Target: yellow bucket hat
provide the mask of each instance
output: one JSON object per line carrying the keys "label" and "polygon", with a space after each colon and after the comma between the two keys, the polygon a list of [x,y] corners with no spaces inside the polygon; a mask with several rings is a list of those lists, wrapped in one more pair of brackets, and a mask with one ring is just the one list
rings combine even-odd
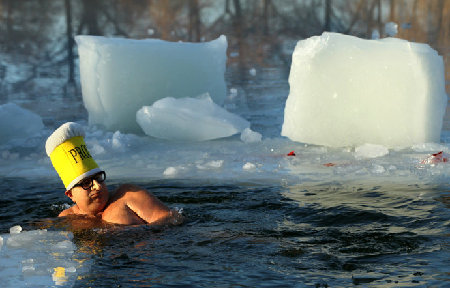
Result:
{"label": "yellow bucket hat", "polygon": [[54,131],[46,141],[46,153],[50,158],[53,165],[63,182],[67,190],[69,190],[79,182],[85,178],[102,171],[92,157],[88,150],[84,140],[85,133],[81,125],[73,122],[67,122]]}

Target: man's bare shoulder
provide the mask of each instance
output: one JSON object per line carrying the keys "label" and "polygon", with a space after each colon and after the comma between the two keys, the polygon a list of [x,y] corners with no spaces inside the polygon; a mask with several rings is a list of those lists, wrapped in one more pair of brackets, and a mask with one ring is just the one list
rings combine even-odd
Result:
{"label": "man's bare shoulder", "polygon": [[58,217],[62,217],[70,215],[72,215],[76,214],[74,206],[71,207],[62,211],[58,216]]}

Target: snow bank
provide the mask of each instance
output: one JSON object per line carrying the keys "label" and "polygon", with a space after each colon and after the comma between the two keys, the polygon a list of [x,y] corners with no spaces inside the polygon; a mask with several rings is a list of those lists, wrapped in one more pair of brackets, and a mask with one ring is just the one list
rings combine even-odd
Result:
{"label": "snow bank", "polygon": [[227,137],[241,132],[250,126],[249,122],[239,116],[229,112],[214,103],[208,94],[198,98],[185,98],[177,99],[169,97],[157,101],[151,106],[143,106],[136,114],[136,121],[147,135],[163,139],[183,141],[201,141]]}
{"label": "snow bank", "polygon": [[0,145],[8,142],[14,139],[26,139],[40,133],[44,127],[42,120],[42,118],[38,115],[13,103],[8,103],[0,106]]}
{"label": "snow bank", "polygon": [[388,147],[406,147],[419,143],[439,141],[447,100],[445,92],[444,67],[442,57],[428,45],[409,42],[404,40],[389,38],[378,40],[366,40],[334,33],[323,33],[322,36],[316,36],[298,42],[292,57],[292,64],[289,78],[290,92],[286,102],[282,135],[299,142],[339,147],[344,146],[357,146],[367,143],[379,144]]}
{"label": "snow bank", "polygon": [[74,38],[78,45],[82,91],[84,104],[89,114],[89,124],[103,124],[108,130],[119,130],[123,132],[136,132],[140,130],[135,120],[136,111],[143,106],[151,105],[157,100],[167,97],[193,97],[208,92],[216,103],[222,104],[226,96],[226,84],[224,78],[226,59],[227,40],[225,36],[221,36],[217,39],[210,42],[194,43],[168,42],[156,39],[134,40],[129,39],[109,38],[97,36],[78,36]]}

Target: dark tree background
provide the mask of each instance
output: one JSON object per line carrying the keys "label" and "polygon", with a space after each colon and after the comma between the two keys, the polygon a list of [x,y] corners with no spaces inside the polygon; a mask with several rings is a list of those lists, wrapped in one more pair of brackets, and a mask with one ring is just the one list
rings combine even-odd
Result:
{"label": "dark tree background", "polygon": [[[399,24],[397,37],[417,42],[427,43],[437,50],[445,59],[447,84],[450,78],[450,0],[277,0],[114,0],[0,0],[0,104],[18,97],[38,97],[44,94],[63,92],[65,96],[79,95],[76,46],[73,39],[73,35],[84,34],[114,36],[134,38],[160,38],[165,40],[198,42],[211,40],[222,34],[227,36],[229,44],[228,52],[235,54],[227,60],[246,70],[249,65],[284,65],[289,68],[290,55],[283,52],[283,46],[301,39],[320,34],[324,31],[334,31],[370,39],[375,28],[383,38],[385,34],[384,28],[387,21]],[[36,83],[36,79],[51,79],[48,89]]]}

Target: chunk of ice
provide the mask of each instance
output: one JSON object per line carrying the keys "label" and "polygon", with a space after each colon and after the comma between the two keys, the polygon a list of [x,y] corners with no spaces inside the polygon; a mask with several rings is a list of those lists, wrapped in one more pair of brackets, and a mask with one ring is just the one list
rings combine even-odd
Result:
{"label": "chunk of ice", "polygon": [[389,147],[406,147],[419,143],[439,141],[447,100],[445,87],[443,59],[437,52],[425,44],[414,43],[394,38],[387,38],[380,40],[365,40],[336,33],[323,33],[322,36],[315,36],[299,42],[294,50],[289,80],[290,92],[286,102],[282,135],[299,142],[339,147],[346,146],[357,146],[366,143],[380,144]]}
{"label": "chunk of ice", "polygon": [[101,37],[97,36],[76,36],[80,60],[80,72],[83,101],[89,115],[89,124],[100,124],[113,131],[118,130],[122,132],[141,132],[135,120],[136,111],[143,106],[152,105],[155,101],[167,97],[192,97],[205,93],[209,93],[216,103],[222,104],[226,96],[226,84],[224,78],[226,59],[227,40],[224,35],[215,40],[203,43],[190,43],[170,42],[154,39],[137,40]]}
{"label": "chunk of ice", "polygon": [[34,266],[32,265],[25,265],[23,266],[22,267],[22,273],[24,273],[25,274],[34,272],[36,270]]}
{"label": "chunk of ice", "polygon": [[224,162],[224,160],[215,160],[208,162],[204,164],[198,164],[196,165],[197,169],[203,170],[216,169],[221,168],[223,166]]}
{"label": "chunk of ice", "polygon": [[22,227],[19,225],[17,225],[10,228],[10,234],[18,234],[22,231]]}
{"label": "chunk of ice", "polygon": [[243,170],[252,170],[256,169],[256,165],[250,162],[246,162],[243,166]]}
{"label": "chunk of ice", "polygon": [[382,145],[370,144],[365,144],[355,148],[355,152],[354,154],[356,159],[364,159],[381,157],[386,155],[390,153],[389,152],[388,148]]}
{"label": "chunk of ice", "polygon": [[229,112],[214,103],[210,97],[206,95],[199,98],[185,98],[177,99],[169,97],[157,101],[151,106],[142,107],[136,114],[136,121],[147,135],[163,139],[185,141],[201,141],[227,137],[239,133],[250,126],[249,122],[239,116]]}
{"label": "chunk of ice", "polygon": [[371,173],[376,174],[382,174],[386,172],[386,169],[382,166],[377,164],[373,164],[370,170]]}
{"label": "chunk of ice", "polygon": [[184,170],[185,170],[185,167],[181,166],[177,166],[179,167],[170,167],[166,168],[164,172],[163,173],[164,176],[168,177],[172,177],[177,175]]}
{"label": "chunk of ice", "polygon": [[241,140],[246,143],[256,143],[261,141],[262,137],[262,136],[260,133],[253,131],[249,128],[247,128],[243,130],[241,134]]}
{"label": "chunk of ice", "polygon": [[64,251],[73,252],[75,249],[73,242],[69,240],[63,240],[63,241],[56,243],[53,247],[54,250],[56,250],[64,252]]}
{"label": "chunk of ice", "polygon": [[26,139],[30,137],[34,136],[41,132],[44,127],[42,120],[42,118],[38,115],[13,103],[9,103],[0,105],[0,145],[8,142],[12,139]]}

